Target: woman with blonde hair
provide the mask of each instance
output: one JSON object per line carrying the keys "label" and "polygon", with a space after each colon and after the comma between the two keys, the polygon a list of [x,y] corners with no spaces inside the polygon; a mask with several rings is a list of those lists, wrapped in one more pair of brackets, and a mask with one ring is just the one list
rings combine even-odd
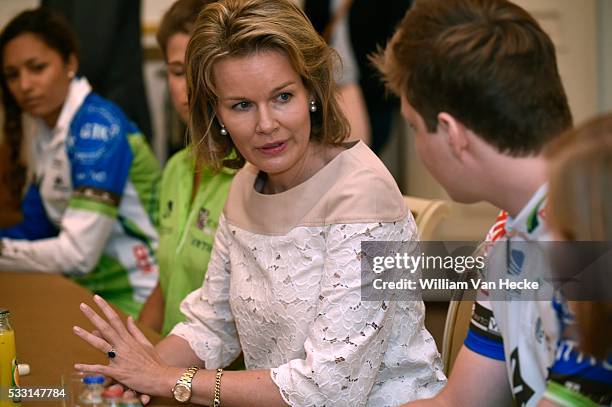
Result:
{"label": "woman with blonde hair", "polygon": [[[211,166],[237,168],[246,165],[234,178],[215,238],[213,250],[203,286],[189,295],[180,306],[188,321],[177,325],[156,348],[149,344],[130,319],[126,329],[103,300],[94,298],[108,322],[83,303],[82,309],[102,334],[97,337],[76,326],[74,332],[110,358],[108,365],[75,365],[78,370],[106,374],[138,392],[202,404],[237,406],[313,405],[360,406],[393,405],[434,394],[446,383],[435,344],[423,325],[424,309],[422,301],[364,300],[361,270],[362,242],[384,241],[391,246],[417,240],[416,226],[395,182],[378,158],[362,142],[344,143],[349,129],[334,94],[333,54],[298,7],[287,0],[225,0],[207,5],[199,16],[187,50],[187,77],[190,113],[190,128],[194,145]],[[247,371],[224,372],[222,368],[230,364],[242,351]]]}
{"label": "woman with blonde hair", "polygon": [[[612,238],[612,113],[591,120],[569,131],[548,148],[549,168],[549,195],[547,221],[556,237],[560,240],[562,258],[554,269],[558,272],[566,268],[564,264],[579,264],[585,251],[604,243],[609,251]],[[559,325],[562,333],[554,365],[550,369],[550,377],[542,406],[555,405],[591,405],[592,401],[574,391],[576,385],[591,392],[600,405],[608,405],[612,400],[612,370],[612,303],[609,290],[609,252],[597,261],[604,261],[603,269],[588,268],[589,272],[578,277],[579,289],[565,294],[577,298],[556,299]]]}
{"label": "woman with blonde hair", "polygon": [[[550,168],[549,197],[549,224],[559,238],[565,241],[612,241],[612,113],[594,119],[569,132],[549,149]],[[580,330],[580,343],[583,350],[602,359],[612,348],[612,302],[573,302]]]}

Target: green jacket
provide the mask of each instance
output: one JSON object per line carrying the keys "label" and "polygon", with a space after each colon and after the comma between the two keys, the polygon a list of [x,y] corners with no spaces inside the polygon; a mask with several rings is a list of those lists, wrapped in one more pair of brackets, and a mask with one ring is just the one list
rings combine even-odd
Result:
{"label": "green jacket", "polygon": [[160,274],[160,283],[165,303],[162,333],[166,336],[174,326],[186,318],[180,311],[180,303],[189,293],[202,286],[210,257],[218,221],[223,209],[235,171],[225,169],[215,175],[209,168],[203,167],[198,192],[191,203],[194,172],[194,160],[191,149],[187,148],[175,154],[168,162],[163,172],[159,200],[159,246],[157,256]]}

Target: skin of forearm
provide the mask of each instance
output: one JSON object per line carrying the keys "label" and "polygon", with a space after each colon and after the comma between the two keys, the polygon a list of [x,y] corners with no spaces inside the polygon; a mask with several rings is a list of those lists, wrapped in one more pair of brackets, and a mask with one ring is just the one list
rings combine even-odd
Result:
{"label": "skin of forearm", "polygon": [[[288,406],[281,397],[279,389],[270,378],[270,370],[247,370],[245,371],[224,371],[221,381],[220,394],[221,404],[225,407],[242,406],[261,407]],[[196,404],[211,405],[214,395],[216,370],[200,370],[194,378],[191,402]]]}
{"label": "skin of forearm", "polygon": [[165,305],[163,296],[159,282],[143,306],[138,321],[157,332],[161,332],[164,319],[164,309]]}
{"label": "skin of forearm", "polygon": [[166,365],[183,368],[183,370],[188,367],[195,365],[200,367],[204,367],[202,360],[198,358],[194,351],[192,350],[187,341],[182,338],[175,335],[169,335],[158,343],[155,347],[159,355]]}
{"label": "skin of forearm", "polygon": [[[167,397],[172,395],[171,390],[186,368],[193,365],[202,367],[195,376],[192,385],[192,403],[207,405],[211,405],[214,395],[216,370],[206,370],[204,364],[193,351],[184,339],[174,335],[170,335],[156,345],[156,349],[162,359],[168,366],[158,377],[159,382],[156,386],[161,393],[155,395]],[[248,405],[253,407],[262,406],[286,406],[281,396],[278,388],[270,378],[270,370],[246,370],[242,371],[224,371],[221,382],[221,397],[223,406],[227,407]]]}
{"label": "skin of forearm", "polygon": [[444,390],[442,390],[436,397],[429,399],[423,399],[404,404],[399,407],[455,407],[459,406],[459,404],[451,402],[448,398]]}

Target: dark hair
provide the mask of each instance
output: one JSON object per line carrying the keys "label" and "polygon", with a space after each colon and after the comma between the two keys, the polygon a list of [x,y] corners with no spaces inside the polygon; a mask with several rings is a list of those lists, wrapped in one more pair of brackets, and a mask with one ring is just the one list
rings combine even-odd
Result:
{"label": "dark hair", "polygon": [[211,167],[217,169],[223,166],[230,168],[240,168],[246,161],[235,147],[230,136],[220,134],[220,126],[216,118],[217,95],[213,78],[213,67],[216,62],[227,57],[242,56],[266,50],[281,51],[290,61],[292,66],[301,78],[306,88],[314,96],[318,109],[311,116],[311,139],[326,145],[339,145],[348,136],[349,126],[336,97],[336,86],[333,76],[333,70],[336,54],[317,33],[301,9],[289,0],[228,0],[221,2],[215,2],[206,7],[197,20],[194,32],[188,46],[186,56],[188,94],[190,110],[189,126],[194,147],[199,155],[204,158]]}
{"label": "dark hair", "polygon": [[156,34],[156,38],[159,46],[165,58],[167,58],[166,54],[168,41],[171,36],[178,33],[191,34],[198,16],[200,12],[206,5],[211,3],[216,0],[177,0],[164,14],[160,23],[159,28]]}
{"label": "dark hair", "polygon": [[4,73],[4,51],[6,46],[10,41],[23,34],[30,33],[35,35],[48,46],[58,52],[64,61],[68,62],[71,55],[77,56],[77,43],[75,34],[62,16],[44,8],[38,8],[25,11],[16,16],[8,23],[0,34],[0,87],[5,116],[4,127],[4,142],[10,151],[10,160],[9,183],[12,194],[20,194],[25,182],[26,167],[20,161],[20,152],[23,135],[21,116],[21,110],[8,88],[7,82]]}
{"label": "dark hair", "polygon": [[423,118],[430,133],[436,130],[439,112],[448,112],[500,151],[515,156],[537,154],[546,143],[572,125],[572,118],[557,66],[554,46],[551,40],[532,16],[518,6],[506,0],[418,0],[405,16],[385,51],[373,57],[373,61],[383,74],[389,88],[399,95],[404,95],[408,101]]}

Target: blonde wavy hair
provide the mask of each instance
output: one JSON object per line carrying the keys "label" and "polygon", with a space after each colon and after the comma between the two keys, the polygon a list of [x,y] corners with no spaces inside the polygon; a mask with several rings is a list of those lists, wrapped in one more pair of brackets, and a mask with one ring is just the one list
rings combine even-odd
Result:
{"label": "blonde wavy hair", "polygon": [[349,125],[336,99],[336,86],[333,76],[333,68],[337,55],[317,33],[304,13],[294,4],[287,0],[226,0],[210,4],[199,14],[186,54],[188,96],[190,109],[189,129],[194,147],[199,157],[203,158],[210,167],[218,170],[222,167],[241,168],[246,160],[235,147],[230,137],[220,135],[220,125],[216,117],[218,94],[215,87],[213,71],[214,64],[223,58],[247,56],[262,51],[272,50],[279,51],[286,55],[308,91],[313,95],[318,108],[316,112],[311,114],[311,140],[328,145],[338,145],[349,135]]}
{"label": "blonde wavy hair", "polygon": [[[549,168],[548,221],[550,225],[564,240],[575,241],[612,241],[612,113],[608,113],[567,132],[547,149]],[[573,301],[571,305],[576,314],[580,333],[580,348],[586,352],[603,359],[612,352],[612,301],[606,300],[597,301]]]}

